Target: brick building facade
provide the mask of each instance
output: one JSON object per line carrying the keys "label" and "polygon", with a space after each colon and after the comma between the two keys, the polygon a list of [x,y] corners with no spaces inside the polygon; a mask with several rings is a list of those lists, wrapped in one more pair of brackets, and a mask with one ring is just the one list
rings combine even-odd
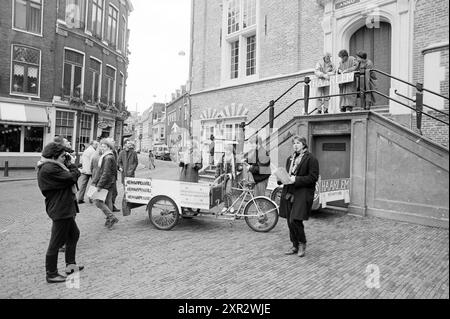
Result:
{"label": "brick building facade", "polygon": [[[258,0],[192,0],[190,93],[192,105],[192,119],[201,130],[200,135],[205,136],[204,132],[210,129],[225,137],[226,123],[234,125],[243,120],[247,121],[253,118],[273,100],[305,76],[312,76],[315,65],[324,52],[331,52],[333,63],[338,64],[337,52],[345,48],[353,55],[360,50],[365,50],[378,69],[411,83],[423,82],[426,88],[448,96],[448,1],[405,0],[389,1],[356,0],[352,1],[332,0],[288,0],[284,1]],[[413,107],[413,102],[398,96],[395,92],[414,97],[415,89],[403,83],[379,76],[378,84],[382,92]],[[380,98],[380,105],[412,128],[413,124],[411,110],[395,102]],[[448,134],[435,122],[424,116],[424,135],[448,147]],[[275,107],[275,115],[304,94],[300,84],[278,101]],[[303,104],[300,100],[275,121],[275,127],[280,127],[295,115],[302,114]],[[249,111],[241,116],[226,117],[226,108],[239,106]],[[425,97],[425,101],[438,109],[448,112],[448,104]],[[253,129],[258,128],[268,122],[267,112],[252,124]]]}
{"label": "brick building facade", "polygon": [[0,34],[2,46],[0,48],[0,167],[8,159],[10,167],[34,167],[44,145],[51,141],[57,134],[65,137],[70,141],[78,156],[83,151],[90,140],[103,137],[113,137],[119,145],[122,140],[123,122],[128,114],[125,105],[125,101],[128,58],[128,17],[133,8],[130,0],[64,0],[52,1],[46,0],[32,1],[2,0],[2,9],[0,13]]}

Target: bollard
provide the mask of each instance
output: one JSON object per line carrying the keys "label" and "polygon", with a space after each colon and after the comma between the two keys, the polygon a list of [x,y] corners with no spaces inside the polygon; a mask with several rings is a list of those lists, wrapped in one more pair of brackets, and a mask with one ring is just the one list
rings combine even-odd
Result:
{"label": "bollard", "polygon": [[9,165],[8,161],[5,161],[4,176],[4,177],[8,177],[9,175]]}

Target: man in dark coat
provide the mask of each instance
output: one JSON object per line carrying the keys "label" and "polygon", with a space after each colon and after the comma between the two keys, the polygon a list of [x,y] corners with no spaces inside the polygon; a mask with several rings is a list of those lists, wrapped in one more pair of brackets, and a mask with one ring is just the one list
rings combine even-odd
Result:
{"label": "man in dark coat", "polygon": [[74,218],[79,211],[76,199],[76,186],[78,178],[81,174],[76,165],[72,164],[64,165],[66,158],[65,146],[59,143],[51,142],[43,148],[42,157],[38,164],[38,171],[37,175],[39,188],[44,196],[47,214],[53,221],[50,241],[46,255],[46,280],[50,283],[65,282],[66,277],[58,273],[57,265],[59,248],[65,244],[66,247],[65,252],[66,274],[69,274],[76,270],[81,270],[85,267],[76,264],[75,258],[76,252],[76,247],[80,233]]}
{"label": "man in dark coat", "polygon": [[287,219],[287,222],[290,234],[290,240],[294,246],[285,254],[298,254],[299,258],[305,256],[306,242],[303,221],[309,219],[310,214],[314,198],[315,187],[319,174],[319,165],[317,160],[308,150],[306,139],[298,136],[293,136],[294,154],[287,159],[286,169],[291,179],[291,183],[284,185],[280,201],[279,216]]}
{"label": "man in dark coat", "polygon": [[134,149],[134,145],[132,141],[127,140],[125,144],[124,149],[119,153],[118,160],[118,165],[121,172],[121,181],[124,186],[124,181],[125,177],[135,177],[135,171],[138,165],[138,157],[136,152]]}

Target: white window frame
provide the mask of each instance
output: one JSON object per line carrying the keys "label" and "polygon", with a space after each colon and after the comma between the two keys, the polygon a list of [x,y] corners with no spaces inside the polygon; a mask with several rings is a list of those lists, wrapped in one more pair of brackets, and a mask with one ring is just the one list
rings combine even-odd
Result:
{"label": "white window frame", "polygon": [[[90,22],[92,30],[89,30],[88,25],[88,23],[86,23],[85,33],[92,36],[96,38],[98,38],[94,31],[94,27],[92,23],[93,15],[93,9],[94,5],[92,0],[88,1],[89,4],[91,9],[91,20]],[[105,0],[101,0],[102,6],[102,13],[101,22],[102,24],[99,37],[99,38],[101,42],[104,38],[104,29],[105,23],[104,19],[105,15]],[[86,17],[86,21],[88,16],[88,12],[87,10]],[[88,5],[87,8],[89,7]]]}
{"label": "white window frame", "polygon": [[[89,141],[91,141],[93,140],[95,116],[94,117],[94,113],[81,112],[80,115],[80,119],[77,118],[77,114],[75,114],[76,121],[76,125],[79,121],[80,125],[80,131],[79,129],[80,134],[78,137],[80,140],[81,136],[81,131],[82,127],[81,123],[81,119],[83,115],[87,115],[91,116],[91,125],[90,130]],[[78,147],[78,151],[79,149],[80,143],[74,147],[77,147]],[[74,146],[73,142],[72,145],[73,148]],[[78,152],[82,154],[84,152]],[[75,138],[76,140],[76,137]]]}
{"label": "white window frame", "polygon": [[[87,26],[88,10],[89,0],[82,0],[80,1],[84,2],[85,7],[84,18],[84,22],[85,26],[86,27],[77,29],[78,30],[83,30],[84,28],[84,32],[86,32]],[[67,3],[66,1],[66,6],[65,10],[67,10]],[[64,20],[64,25],[68,25],[67,24]],[[84,14],[80,12],[80,15]],[[61,21],[59,18],[58,21]]]}
{"label": "white window frame", "polygon": [[[222,37],[221,82],[222,86],[242,84],[255,81],[259,79],[260,61],[260,34],[259,30],[260,12],[260,0],[256,0],[256,11],[255,24],[244,29],[242,29],[243,25],[243,14],[244,2],[243,0],[239,0],[240,6],[240,11],[239,30],[228,35],[228,19],[227,17],[230,0],[223,0],[222,31]],[[255,36],[256,45],[255,50],[255,67],[256,69],[254,74],[246,76],[247,52],[247,37]],[[238,77],[231,79],[231,44],[239,39],[238,73]]]}
{"label": "white window frame", "polygon": [[42,0],[41,5],[41,22],[40,33],[36,33],[25,30],[19,29],[15,27],[15,17],[14,19],[15,13],[15,0],[12,0],[12,19],[11,17],[12,25],[12,29],[16,31],[25,33],[41,37],[43,37],[43,20],[44,4],[45,0]]}
{"label": "white window frame", "polygon": [[119,73],[121,76],[122,74],[122,84],[121,82],[122,89],[121,87],[121,92],[119,92],[119,102],[122,103],[125,101],[125,77],[124,72],[123,74],[120,70]]}
{"label": "white window frame", "polygon": [[[117,79],[117,68],[109,64],[106,64],[106,66],[111,68],[115,70],[115,75],[113,89],[114,90],[113,93],[113,99],[112,104],[115,104],[116,93]],[[106,74],[106,70],[105,72],[105,76],[107,76]],[[109,96],[106,97],[109,98]],[[108,102],[110,102],[109,100]]]}
{"label": "white window frame", "polygon": [[117,12],[117,19],[115,41],[115,43],[111,43],[110,40],[109,38],[108,40],[105,33],[103,33],[103,38],[108,45],[115,45],[117,49],[118,39],[118,35],[120,19],[120,9],[110,2],[109,5],[108,9],[107,18],[104,24],[106,24],[108,29],[109,29],[109,7],[113,7]]}
{"label": "white window frame", "polygon": [[[122,43],[119,44],[117,49],[115,50],[118,52],[124,55],[125,55],[126,50],[126,46],[127,28],[127,22],[128,22],[124,14],[122,17],[121,21],[124,23],[123,30],[124,31],[122,35]],[[118,27],[118,33],[117,38],[118,40],[120,27]]]}
{"label": "white window frame", "polygon": [[[95,60],[100,63],[100,68],[99,83],[99,87],[97,99],[99,103],[101,100],[102,85],[103,69],[103,62],[99,59],[93,56],[90,56],[90,60],[91,59]],[[94,101],[93,102],[94,104]]]}
{"label": "white window frame", "polygon": [[76,144],[76,133],[78,121],[77,114],[77,112],[75,111],[70,110],[66,109],[61,109],[57,108],[56,110],[55,108],[55,115],[53,128],[52,128],[56,136],[56,125],[57,111],[70,113],[74,113],[74,120],[73,135],[73,139],[71,142],[72,148],[74,145],[75,142]]}
{"label": "white window frame", "polygon": [[[81,85],[80,98],[82,98],[84,97],[85,71],[86,58],[86,54],[82,51],[77,50],[70,47],[64,47],[63,49],[62,56],[63,54],[62,63],[63,67],[62,72],[62,78],[61,87],[64,88],[64,73],[65,55],[65,51],[68,50],[78,53],[83,55],[83,66],[81,74]],[[73,75],[72,73],[72,77],[73,79]]]}
{"label": "white window frame", "polygon": [[[42,56],[42,51],[39,49],[26,45],[12,43],[11,46],[11,53],[10,58],[11,56],[10,63],[10,81],[9,88],[10,92],[9,94],[13,96],[19,96],[24,97],[35,98],[39,99],[40,97],[41,74]],[[15,92],[12,91],[13,68],[13,48],[15,45],[20,46],[26,47],[31,49],[38,50],[40,54],[39,57],[39,77],[38,90],[38,94],[36,95],[19,93]]]}

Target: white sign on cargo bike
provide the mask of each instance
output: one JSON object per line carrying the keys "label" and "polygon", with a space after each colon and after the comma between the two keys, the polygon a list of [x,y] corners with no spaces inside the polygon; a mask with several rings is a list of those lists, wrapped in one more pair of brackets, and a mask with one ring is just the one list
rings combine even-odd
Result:
{"label": "white sign on cargo bike", "polygon": [[125,183],[126,201],[134,203],[147,204],[154,197],[160,195],[164,195],[173,199],[179,206],[189,208],[208,209],[210,208],[209,197],[210,192],[209,185],[194,183],[167,180],[134,178],[126,178]]}

